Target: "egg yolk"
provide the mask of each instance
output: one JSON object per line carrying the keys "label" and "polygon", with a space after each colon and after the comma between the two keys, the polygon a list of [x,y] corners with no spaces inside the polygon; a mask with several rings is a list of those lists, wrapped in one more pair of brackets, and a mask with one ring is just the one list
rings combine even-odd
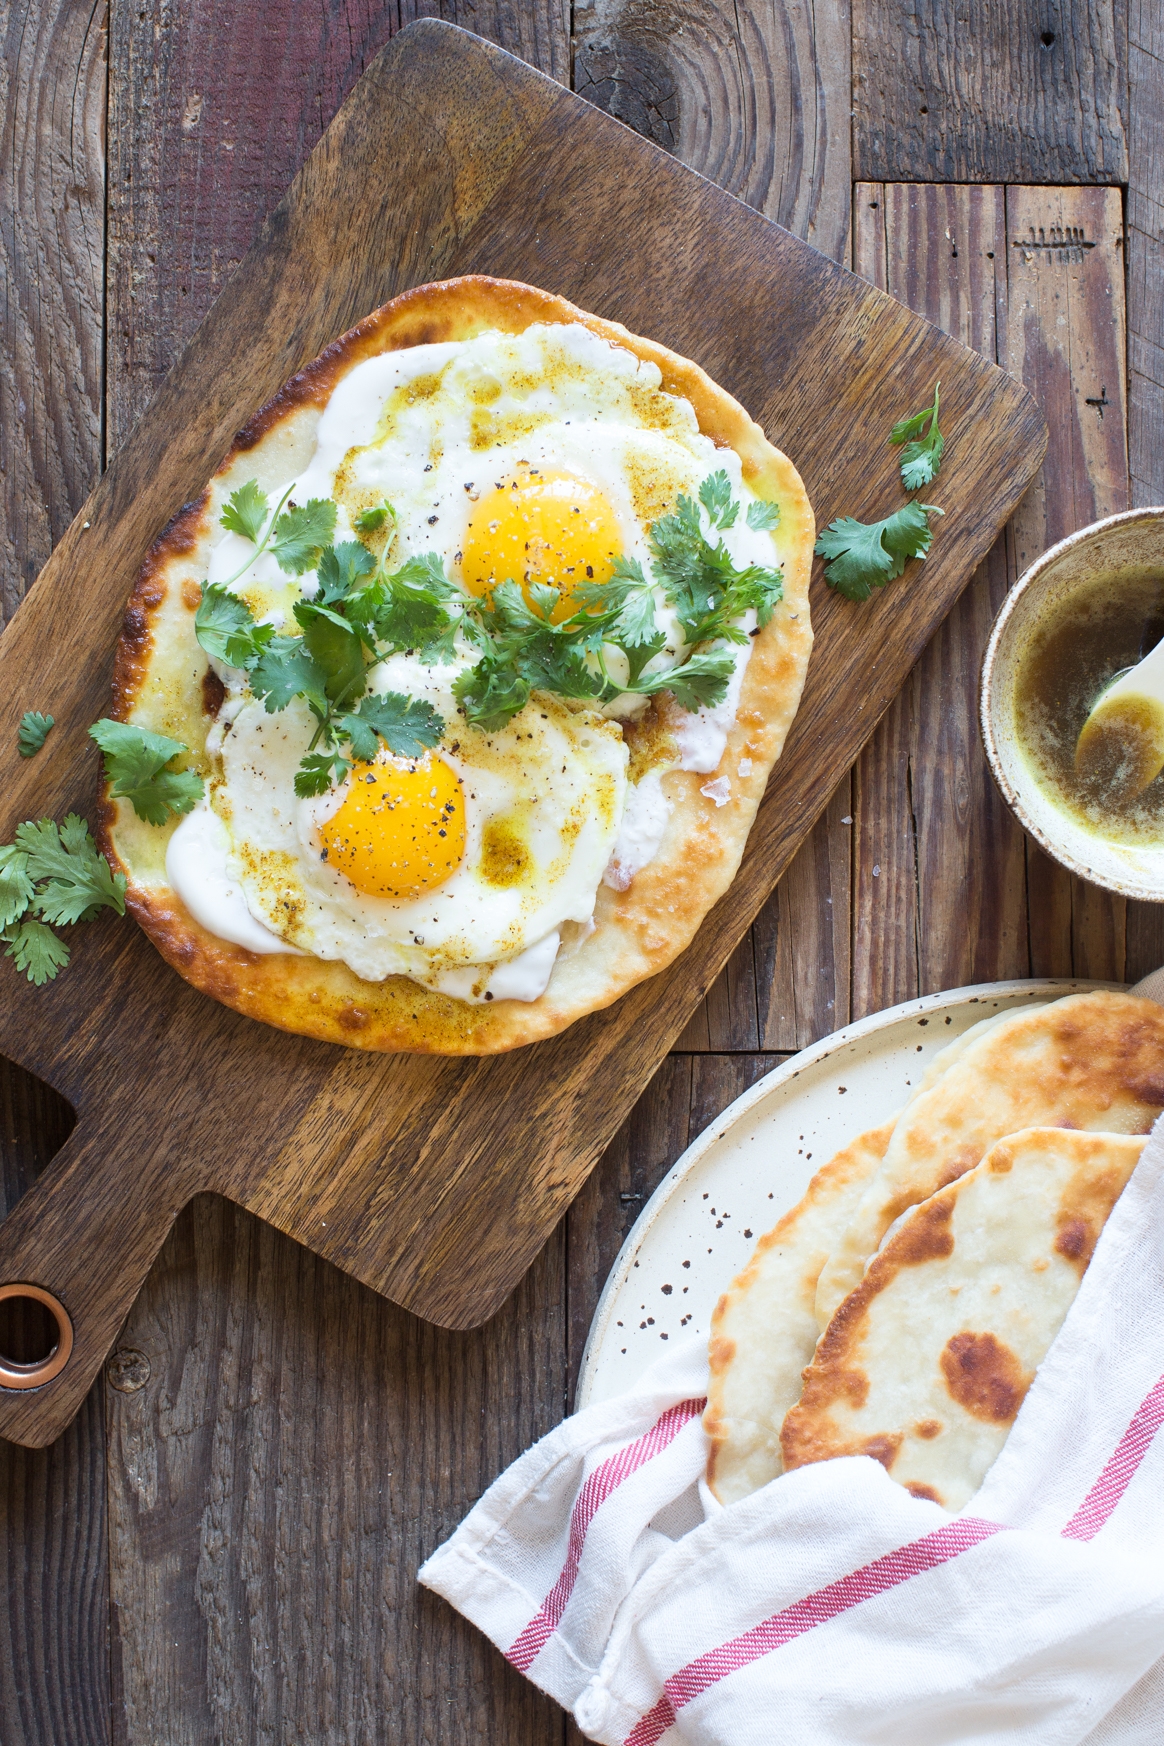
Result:
{"label": "egg yolk", "polygon": [[344,801],[318,831],[328,863],[363,893],[384,898],[411,899],[444,882],[459,867],[465,852],[465,808],[461,780],[445,760],[428,754],[416,761],[384,757],[371,764],[355,764]]}
{"label": "egg yolk", "polygon": [[530,583],[555,586],[563,596],[552,616],[556,623],[577,609],[571,597],[579,587],[608,582],[622,545],[617,519],[604,493],[587,478],[562,470],[540,470],[522,467],[515,476],[482,493],[471,513],[462,548],[462,575],[467,590],[478,596],[490,597],[494,586],[508,580],[520,584],[528,604]]}

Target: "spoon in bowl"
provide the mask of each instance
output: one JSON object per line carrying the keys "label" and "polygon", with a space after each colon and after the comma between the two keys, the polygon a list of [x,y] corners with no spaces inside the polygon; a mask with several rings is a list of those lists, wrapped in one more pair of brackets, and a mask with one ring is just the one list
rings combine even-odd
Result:
{"label": "spoon in bowl", "polygon": [[1164,639],[1134,666],[1117,673],[1098,696],[1081,729],[1075,749],[1075,769],[1080,779],[1112,801],[1127,804],[1137,798],[1164,769]]}

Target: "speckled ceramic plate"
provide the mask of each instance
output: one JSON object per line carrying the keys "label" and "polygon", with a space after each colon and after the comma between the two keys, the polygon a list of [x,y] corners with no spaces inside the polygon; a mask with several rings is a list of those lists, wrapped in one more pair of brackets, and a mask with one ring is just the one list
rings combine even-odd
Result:
{"label": "speckled ceramic plate", "polygon": [[689,1147],[657,1189],[628,1236],[597,1305],[583,1360],[576,1403],[578,1408],[628,1390],[669,1341],[708,1333],[715,1301],[749,1258],[756,1239],[801,1198],[813,1173],[855,1135],[883,1121],[905,1102],[930,1059],[946,1044],[984,1017],[1108,984],[1044,980],[1008,982],[955,990],[907,1002],[838,1031],[788,1060],[742,1095]]}

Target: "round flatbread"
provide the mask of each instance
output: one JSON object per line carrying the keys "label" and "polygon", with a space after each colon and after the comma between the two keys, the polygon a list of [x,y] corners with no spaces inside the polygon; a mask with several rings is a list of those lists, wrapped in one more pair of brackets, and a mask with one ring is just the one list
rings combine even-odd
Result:
{"label": "round flatbread", "polygon": [[[246,426],[199,500],[183,508],[153,548],[138,579],[117,653],[112,715],[183,743],[189,767],[208,781],[217,768],[206,739],[221,701],[221,687],[194,635],[194,619],[227,497],[251,480],[271,492],[304,469],[314,452],[321,418],[337,385],[361,362],[406,348],[469,340],[484,333],[519,334],[538,324],[577,324],[661,373],[657,387],[642,387],[648,417],[651,395],[689,401],[702,435],[739,457],[743,480],[758,498],[779,505],[779,527],[771,536],[783,580],[783,599],[752,641],[733,722],[716,769],[667,769],[660,786],[670,811],[657,852],[622,891],[600,884],[591,931],[562,948],[544,993],[532,1000],[500,998],[476,1005],[400,975],[364,980],[338,958],[255,951],[217,936],[194,919],[166,876],[166,849],[176,821],[160,827],[141,821],[127,800],[104,799],[101,811],[102,846],[129,881],[127,905],[166,959],[194,986],[244,1014],[291,1031],[367,1049],[487,1055],[551,1036],[671,964],[735,875],[755,812],[798,705],[811,646],[808,585],[815,530],[812,511],[797,471],[734,400],[695,364],[543,291],[511,282],[475,277],[417,288],[373,313],[298,374]],[[651,764],[678,730],[675,700],[663,692],[639,724],[623,727],[632,767]]]}

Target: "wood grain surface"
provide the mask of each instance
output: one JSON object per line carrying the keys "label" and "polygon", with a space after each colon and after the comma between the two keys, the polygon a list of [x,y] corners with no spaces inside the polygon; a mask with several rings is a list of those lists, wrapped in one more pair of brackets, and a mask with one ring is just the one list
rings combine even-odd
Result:
{"label": "wood grain surface", "polygon": [[[375,61],[43,573],[0,646],[0,746],[28,705],[51,711],[59,724],[35,764],[8,753],[3,805],[10,827],[29,813],[86,804],[85,726],[103,710],[101,660],[146,540],[205,477],[208,459],[289,371],[397,288],[460,271],[496,271],[562,291],[700,359],[796,458],[822,523],[840,510],[865,515],[902,496],[884,429],[900,403],[922,403],[940,375],[951,411],[981,436],[942,492],[947,516],[921,582],[883,593],[860,612],[819,585],[813,609],[816,644],[802,705],[732,888],[672,969],[548,1043],[485,1061],[341,1052],[243,1021],[182,986],[133,930],[94,923],[66,977],[34,991],[7,966],[0,1043],[77,1107],[79,1127],[49,1173],[0,1229],[0,1274],[55,1290],[73,1319],[74,1353],[62,1374],[34,1390],[0,1395],[0,1429],[20,1441],[49,1441],[80,1402],[176,1213],[199,1188],[224,1192],[402,1304],[450,1327],[479,1324],[507,1297],[828,800],[828,796],[1036,469],[1046,436],[1034,403],[1003,374],[547,80],[446,25],[416,24]],[[385,190],[379,219],[348,246],[369,185]],[[540,170],[551,159],[563,167],[549,185]],[[621,239],[636,237],[632,273]]]}
{"label": "wood grain surface", "polygon": [[[0,1739],[24,1746],[159,1746],[382,1743],[544,1745],[582,1737],[452,1613],[414,1589],[411,1573],[499,1468],[564,1411],[592,1303],[643,1198],[715,1110],[782,1057],[748,1052],[667,1059],[514,1300],[479,1333],[427,1337],[408,1317],[242,1211],[203,1196],[179,1219],[122,1334],[110,1372],[107,1451],[96,1397],[52,1450],[0,1449],[7,1629],[0,1637]],[[108,344],[146,302],[169,350],[155,354],[143,319],[139,347],[110,360],[110,401],[94,390],[98,422],[126,431],[159,377],[201,318],[220,264],[236,260],[298,165],[294,134],[254,98],[253,47],[263,43],[265,77],[281,76],[282,105],[327,125],[322,42],[354,79],[364,28],[394,29],[399,14],[335,0],[272,0],[262,9],[195,0],[112,0],[110,63],[100,59],[100,10],[87,101],[110,100],[109,152],[123,178],[153,173],[194,205],[179,249],[167,205],[140,218],[132,270],[109,276]],[[792,1048],[832,1028],[850,999],[848,884],[870,883],[880,844],[841,821],[853,813],[848,776],[823,819],[756,921],[748,1011],[738,1020],[724,978],[708,995],[718,1028],[685,1047],[722,1047],[768,1012],[761,1049]],[[1161,398],[1164,316],[1158,215],[1164,53],[1155,9],[1134,4],[1128,11],[1128,175],[1129,441],[1134,502],[1164,498]],[[972,737],[955,783],[923,735],[909,777],[931,795],[917,870],[923,884],[979,846],[978,883],[962,907],[982,935],[1027,923],[1025,869],[990,851],[993,792]],[[48,56],[46,33],[63,28],[83,43],[91,7],[0,8],[7,108],[0,167],[21,158],[20,198],[57,175],[81,136],[59,123],[63,95],[77,93],[76,62],[59,62],[53,103],[37,80],[16,89],[16,54]],[[926,61],[923,103],[980,155],[961,160],[965,179],[1004,187],[1014,114],[1034,114],[1017,35],[997,42],[991,82],[962,80],[958,53]],[[15,1193],[67,1130],[67,1111],[17,1069],[4,1068],[0,1153]],[[14,497],[14,456],[46,439],[33,402],[0,423],[8,511],[59,534],[93,475],[51,497],[51,476],[26,471]],[[69,257],[48,248],[35,263],[36,283],[12,280],[3,319],[52,316],[38,337],[46,360],[67,355]],[[848,53],[847,7],[776,5],[770,43],[796,39],[802,91],[833,80],[810,36]],[[459,21],[514,46],[548,41],[542,10],[520,3],[461,12]],[[1129,976],[1164,960],[1160,909],[1128,905],[1125,959]],[[227,174],[230,154],[180,127],[189,95],[214,90],[213,135],[248,156],[248,177]],[[1057,91],[1043,156],[1085,129],[1086,88]],[[710,116],[715,156],[734,164],[765,148],[730,136],[752,123],[743,107]],[[147,116],[136,111],[126,56],[131,44],[145,72],[152,58],[171,67]],[[956,931],[918,974],[922,988],[962,980]],[[3,534],[11,601],[45,554],[21,566],[22,540]],[[696,27],[703,7],[671,0],[657,41]],[[876,1008],[895,997],[892,983],[860,972],[860,998]],[[935,241],[927,271],[940,284],[959,264]],[[109,1583],[116,1597],[112,1658],[106,1662],[103,1606]],[[12,235],[11,181],[0,184],[0,244]],[[1025,973],[1018,947],[998,945],[997,974]],[[958,688],[935,694],[934,712],[954,728]],[[80,379],[66,372],[54,384],[54,404],[67,404]],[[283,1320],[297,1331],[282,1350],[301,1364],[271,1360]],[[306,1296],[317,1331],[305,1344],[295,1305]],[[631,27],[649,31],[660,6],[643,0]],[[294,1584],[284,1577],[288,1547],[307,1548]],[[1092,179],[1060,163],[1034,180]],[[363,1498],[341,1490],[345,1468],[361,1474]],[[860,135],[867,96],[859,84],[852,99]],[[844,115],[828,149],[848,154]],[[99,155],[88,168],[99,200],[104,180]],[[90,344],[104,345],[98,300]],[[230,1485],[234,1514],[214,1501]],[[160,295],[162,278],[191,291]]]}
{"label": "wood grain surface", "polygon": [[[0,3],[0,78],[4,124],[0,139],[0,470],[0,625],[10,616],[91,489],[103,462],[103,320],[106,55],[102,13],[91,6],[64,0],[30,9]],[[107,1496],[104,1388],[98,1381],[70,1426],[50,1448],[36,1451],[0,1443],[0,1738],[17,1746],[97,1746],[110,1740]],[[0,1057],[0,1170],[6,1214],[66,1140],[73,1120],[63,1098]],[[19,1358],[39,1356],[44,1347],[20,1345],[18,1330],[8,1326],[0,1348]]]}
{"label": "wood grain surface", "polygon": [[1060,0],[1033,6],[1029,0],[853,0],[854,175],[863,180],[1025,183],[1120,183],[1129,174],[1124,118],[1127,93],[1123,41],[1126,21],[1121,0]]}
{"label": "wood grain surface", "polygon": [[848,8],[844,1],[815,8],[764,1],[744,8],[719,0],[643,5],[637,0],[584,0],[573,8],[575,91],[837,260],[847,261],[850,211],[850,34]]}

